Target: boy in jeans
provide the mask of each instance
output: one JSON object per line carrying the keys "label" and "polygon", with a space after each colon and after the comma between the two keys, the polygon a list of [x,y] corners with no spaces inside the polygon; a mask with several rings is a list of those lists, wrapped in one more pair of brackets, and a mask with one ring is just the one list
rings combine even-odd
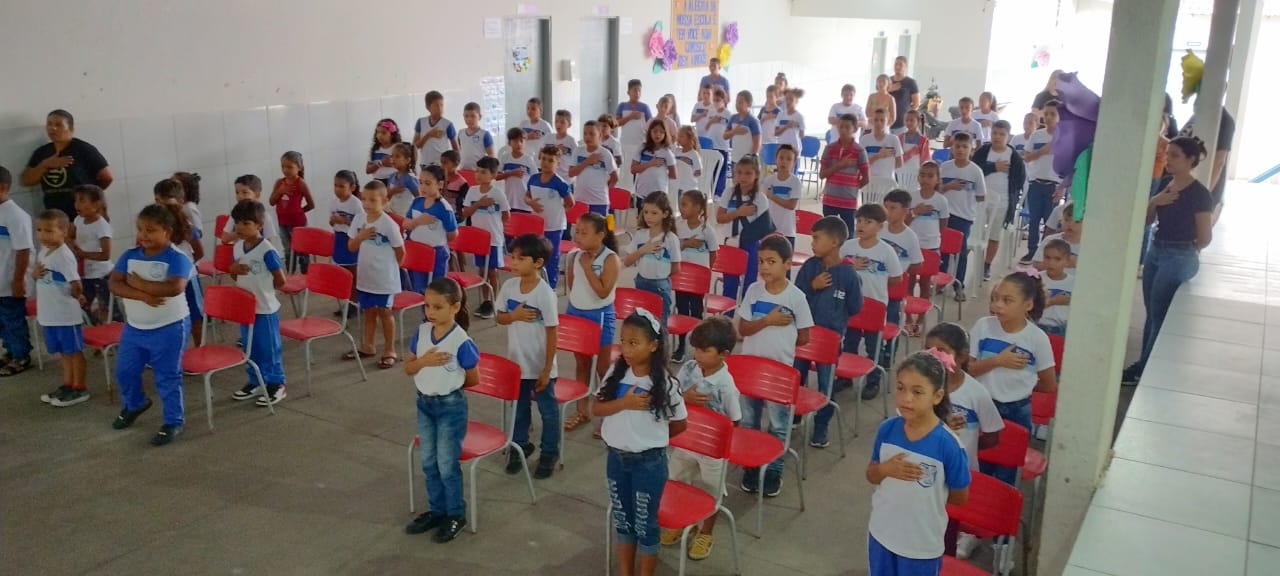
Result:
{"label": "boy in jeans", "polygon": [[30,368],[32,349],[26,316],[27,272],[33,248],[31,217],[15,201],[10,200],[11,171],[0,165],[0,231],[0,278],[0,335],[6,354],[0,361],[0,377],[14,376]]}
{"label": "boy in jeans", "polygon": [[[843,258],[850,259],[861,281],[864,296],[884,303],[887,311],[889,285],[902,281],[903,271],[899,257],[892,247],[879,237],[887,217],[885,208],[878,204],[868,204],[859,208],[856,215],[855,237],[849,240],[841,247],[840,254]],[[865,341],[866,357],[876,360],[876,352],[881,343],[880,331],[871,332],[855,331],[848,334],[844,342],[844,351],[857,354],[861,343]],[[874,370],[866,376],[861,395],[863,400],[870,400],[878,396],[881,374]]]}

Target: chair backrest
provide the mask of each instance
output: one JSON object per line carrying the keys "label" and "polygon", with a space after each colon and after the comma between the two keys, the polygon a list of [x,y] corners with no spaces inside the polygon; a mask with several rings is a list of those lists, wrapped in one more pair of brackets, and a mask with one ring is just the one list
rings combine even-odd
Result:
{"label": "chair backrest", "polygon": [[1056,406],[1057,392],[1045,393],[1032,391],[1031,400],[1032,420],[1036,423],[1045,425],[1056,416]]}
{"label": "chair backrest", "polygon": [[256,299],[252,293],[236,286],[228,285],[213,285],[204,288],[204,311],[206,318],[218,319],[241,325],[253,325],[256,321]]}
{"label": "chair backrest", "polygon": [[574,203],[574,205],[566,210],[566,221],[568,225],[574,225],[580,217],[586,214],[589,210],[590,206],[584,202],[579,201]]}
{"label": "chair backrest", "polygon": [[1005,428],[1000,432],[998,445],[979,451],[979,460],[986,463],[1013,468],[1021,468],[1024,462],[1030,439],[1029,431],[1024,427],[1005,418],[1004,423]]}
{"label": "chair backrest", "polygon": [[933,151],[932,156],[933,161],[938,163],[942,163],[947,161],[951,159],[951,150],[946,148],[942,148],[937,150]]}
{"label": "chair backrest", "polygon": [[702,176],[699,185],[708,196],[712,196],[711,192],[715,189],[715,176],[719,174],[724,165],[726,158],[720,151],[704,147],[699,154],[702,160],[703,167]]}
{"label": "chair backrest", "polygon": [[214,259],[214,269],[221,273],[229,273],[230,268],[234,261],[234,244],[223,244],[221,243],[215,246]]}
{"label": "chair backrest", "polygon": [[812,326],[809,331],[809,342],[803,346],[796,347],[796,359],[815,363],[821,365],[832,365],[837,364],[841,350],[841,335],[830,329],[819,326]]}
{"label": "chair backrest", "polygon": [[1052,351],[1055,363],[1056,371],[1060,372],[1062,368],[1063,359],[1065,347],[1065,337],[1054,334],[1048,334],[1048,336]]}
{"label": "chair backrest", "polygon": [[1013,536],[1017,534],[1023,506],[1023,497],[1020,490],[993,477],[976,471],[971,471],[972,481],[969,487],[969,494],[967,503],[961,506],[947,505],[948,516],[953,520],[993,534],[997,536]]}
{"label": "chair backrest", "polygon": [[319,257],[332,257],[334,242],[334,233],[330,230],[313,227],[298,227],[291,232],[291,250],[296,253]]}
{"label": "chair backrest", "polygon": [[704,407],[688,406],[687,430],[670,439],[670,445],[712,458],[728,459],[730,450],[734,426],[727,416]]}
{"label": "chair backrest", "polygon": [[824,216],[811,211],[803,210],[797,210],[795,213],[798,234],[812,235],[812,229],[814,224]]}
{"label": "chair backrest", "polygon": [[722,245],[717,252],[711,270],[729,276],[744,276],[747,270],[748,254],[745,250],[732,246]]}
{"label": "chair backrest", "polygon": [[557,328],[557,350],[588,356],[594,356],[600,351],[600,341],[602,328],[599,324],[583,318],[565,314],[560,316]]}
{"label": "chair backrest", "polygon": [[777,143],[766,143],[761,146],[761,152],[760,156],[762,164],[766,166],[776,166],[776,156],[780,145]]}
{"label": "chair backrest", "polygon": [[803,136],[801,143],[801,147],[800,156],[804,158],[817,158],[822,143],[820,139],[814,136]]}
{"label": "chair backrest", "polygon": [[215,219],[215,227],[216,237],[220,237],[225,229],[225,227],[230,218],[230,214],[224,214],[218,215]]}
{"label": "chair backrest", "polygon": [[712,273],[710,269],[704,266],[688,262],[682,262],[677,273],[669,276],[673,292],[694,295],[700,297],[710,292],[712,280]]}
{"label": "chair backrest", "polygon": [[486,257],[490,254],[491,236],[489,231],[473,226],[458,226],[456,239],[450,244],[450,248],[456,252],[482,257]]}
{"label": "chair backrest", "polygon": [[963,233],[958,230],[948,228],[941,230],[941,241],[940,248],[941,254],[949,256],[960,254],[963,248],[964,238]]}
{"label": "chair backrest", "polygon": [[663,315],[663,302],[661,297],[653,293],[634,288],[622,287],[616,287],[614,305],[616,318],[619,324],[632,314],[638,308],[644,309],[661,319]]}
{"label": "chair backrest", "polygon": [[923,260],[918,269],[918,275],[922,278],[930,278],[940,272],[941,255],[937,250],[922,250]]}
{"label": "chair backrest", "polygon": [[405,232],[405,218],[401,215],[394,212],[386,212],[396,224],[399,228],[402,234],[406,233]]}
{"label": "chair backrest", "polygon": [[531,234],[543,236],[545,232],[545,221],[542,217],[535,214],[529,214],[516,212],[512,212],[509,218],[504,225],[504,233],[509,236],[514,237],[526,234]]}
{"label": "chair backrest", "polygon": [[626,210],[631,208],[632,200],[632,193],[624,189],[614,187],[609,189],[609,206],[610,210]]}
{"label": "chair backrest", "polygon": [[309,265],[306,275],[306,285],[309,292],[331,297],[336,299],[340,302],[347,300],[351,295],[352,276],[351,272],[344,268],[334,264],[322,262],[314,262]]}
{"label": "chair backrest", "polygon": [[405,252],[402,264],[402,268],[413,271],[428,274],[432,274],[435,269],[435,261],[436,253],[433,247],[417,241],[408,240],[403,243]]}
{"label": "chair backrest", "polygon": [[865,332],[881,332],[885,324],[887,309],[887,304],[868,297],[864,297],[860,312],[849,319],[847,326],[850,330],[857,330]]}
{"label": "chair backrest", "polygon": [[506,401],[514,401],[519,397],[521,374],[521,369],[516,363],[503,357],[488,353],[481,352],[478,366],[479,380],[477,385],[465,390]]}
{"label": "chair backrest", "polygon": [[890,301],[902,301],[907,295],[908,284],[905,272],[899,279],[898,283],[888,283],[887,296]]}
{"label": "chair backrest", "polygon": [[459,169],[457,172],[469,186],[476,186],[476,179],[475,170],[469,169]]}
{"label": "chair backrest", "polygon": [[727,357],[726,362],[735,384],[743,395],[785,405],[794,405],[800,384],[799,372],[793,367],[774,360],[748,355],[735,354]]}

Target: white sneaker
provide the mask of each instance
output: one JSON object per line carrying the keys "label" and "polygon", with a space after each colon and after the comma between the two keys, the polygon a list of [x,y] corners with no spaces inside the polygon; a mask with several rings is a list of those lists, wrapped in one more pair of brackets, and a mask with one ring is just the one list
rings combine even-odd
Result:
{"label": "white sneaker", "polygon": [[956,557],[959,559],[969,559],[973,551],[981,541],[974,535],[962,532],[959,532],[957,539],[956,550]]}
{"label": "white sneaker", "polygon": [[1035,434],[1035,438],[1040,441],[1047,441],[1048,437],[1048,426],[1035,426],[1036,429]]}
{"label": "white sneaker", "polygon": [[[270,394],[269,387],[268,388],[268,396],[263,396],[259,395],[255,403],[257,406],[264,407],[276,404],[283,400],[287,395],[285,385],[280,385],[277,389],[274,395]],[[270,400],[268,404],[268,397],[270,397]]]}

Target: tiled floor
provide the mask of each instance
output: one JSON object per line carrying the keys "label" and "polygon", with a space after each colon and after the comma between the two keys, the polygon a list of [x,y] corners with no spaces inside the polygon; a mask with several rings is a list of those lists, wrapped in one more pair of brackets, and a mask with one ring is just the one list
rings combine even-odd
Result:
{"label": "tiled floor", "polygon": [[1134,394],[1114,447],[1115,457],[1099,490],[1095,495],[1071,557],[1069,574],[1109,574],[1114,576],[1241,575],[1277,574],[1280,556],[1280,377],[1280,317],[1280,244],[1266,235],[1268,214],[1280,206],[1276,187],[1233,184],[1212,245],[1202,253],[1199,275],[1178,294],[1141,383]]}

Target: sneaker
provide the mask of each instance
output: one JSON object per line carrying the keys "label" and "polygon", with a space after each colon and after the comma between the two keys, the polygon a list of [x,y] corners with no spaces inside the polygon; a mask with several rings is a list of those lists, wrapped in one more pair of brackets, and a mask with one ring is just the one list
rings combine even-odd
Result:
{"label": "sneaker", "polygon": [[742,491],[753,494],[758,491],[759,475],[759,468],[744,468],[743,473],[743,478],[740,487]]}
{"label": "sneaker", "polygon": [[1121,380],[1121,385],[1127,387],[1136,386],[1139,382],[1142,371],[1138,364],[1134,363],[1124,369]]}
{"label": "sneaker", "polygon": [[489,319],[493,318],[495,314],[493,302],[491,301],[483,301],[474,313],[476,317],[484,319]]}
{"label": "sneaker", "polygon": [[954,296],[954,300],[957,302],[965,302],[967,298],[964,287],[958,282],[952,284],[952,288]]}
{"label": "sneaker", "polygon": [[824,449],[830,446],[829,439],[825,436],[819,436],[815,434],[809,442],[809,446],[815,448]]}
{"label": "sneaker", "polygon": [[167,424],[162,426],[150,442],[153,446],[160,447],[170,443],[183,431],[181,426]]}
{"label": "sneaker", "polygon": [[443,521],[433,539],[438,543],[445,543],[453,540],[460,534],[467,524],[466,516],[448,517]]}
{"label": "sneaker", "polygon": [[874,399],[879,395],[880,390],[880,386],[878,382],[873,383],[868,381],[863,387],[861,393],[861,400],[868,401]]}
{"label": "sneaker", "polygon": [[150,398],[145,398],[144,404],[136,410],[123,409],[118,416],[112,423],[113,428],[119,430],[125,429],[131,426],[138,417],[152,406],[152,402]]}
{"label": "sneaker", "polygon": [[79,389],[66,388],[61,394],[51,399],[50,404],[55,407],[66,407],[81,403],[89,400],[90,395],[87,390]]}
{"label": "sneaker", "polygon": [[231,395],[232,399],[238,401],[250,400],[260,395],[259,389],[259,385],[247,384],[243,387]]}
{"label": "sneaker", "polygon": [[1032,264],[1034,254],[1029,252],[1019,260],[1019,264],[1026,266]]}
{"label": "sneaker", "polygon": [[959,559],[969,559],[973,551],[978,545],[980,541],[977,537],[971,534],[963,532],[959,532],[956,545],[956,557]]}
{"label": "sneaker", "polygon": [[407,534],[413,535],[426,533],[440,526],[447,518],[434,512],[428,511],[416,517],[415,519],[405,526],[404,531]]}
{"label": "sneaker", "polygon": [[714,541],[712,534],[706,534],[698,533],[693,539],[689,546],[688,557],[692,560],[702,560],[710,556]]}
{"label": "sneaker", "polygon": [[671,358],[671,362],[681,364],[685,361],[686,357],[685,351],[683,347],[677,347],[673,352]]}
{"label": "sneaker", "polygon": [[984,263],[984,267],[983,278],[984,281],[990,281],[991,277],[991,263]]}
{"label": "sneaker", "polygon": [[772,498],[779,495],[783,484],[782,473],[778,472],[767,471],[765,476],[764,487],[764,496],[767,498]]}
{"label": "sneaker", "polygon": [[40,398],[41,402],[48,404],[54,399],[62,395],[65,390],[71,390],[70,386],[64,384],[48,393],[42,394]]}
{"label": "sneaker", "polygon": [[853,383],[851,379],[847,378],[837,378],[834,382],[833,394],[844,391],[853,387]]}
{"label": "sneaker", "polygon": [[[509,450],[508,457],[508,462],[505,471],[509,474],[515,474],[521,471],[525,466],[525,460],[522,460],[519,454],[515,451]],[[521,447],[526,460],[535,450],[535,445],[532,443],[524,443]]]}
{"label": "sneaker", "polygon": [[542,452],[535,470],[532,476],[537,479],[544,479],[549,478],[553,474],[558,462],[558,454],[552,453]]}
{"label": "sneaker", "polygon": [[662,528],[660,534],[660,543],[664,546],[671,546],[680,542],[682,535],[682,531],[678,530],[673,530]]}
{"label": "sneaker", "polygon": [[261,407],[265,407],[269,405],[273,405],[278,403],[287,397],[286,386],[282,384],[277,386],[267,385],[267,397],[259,396],[256,405]]}

